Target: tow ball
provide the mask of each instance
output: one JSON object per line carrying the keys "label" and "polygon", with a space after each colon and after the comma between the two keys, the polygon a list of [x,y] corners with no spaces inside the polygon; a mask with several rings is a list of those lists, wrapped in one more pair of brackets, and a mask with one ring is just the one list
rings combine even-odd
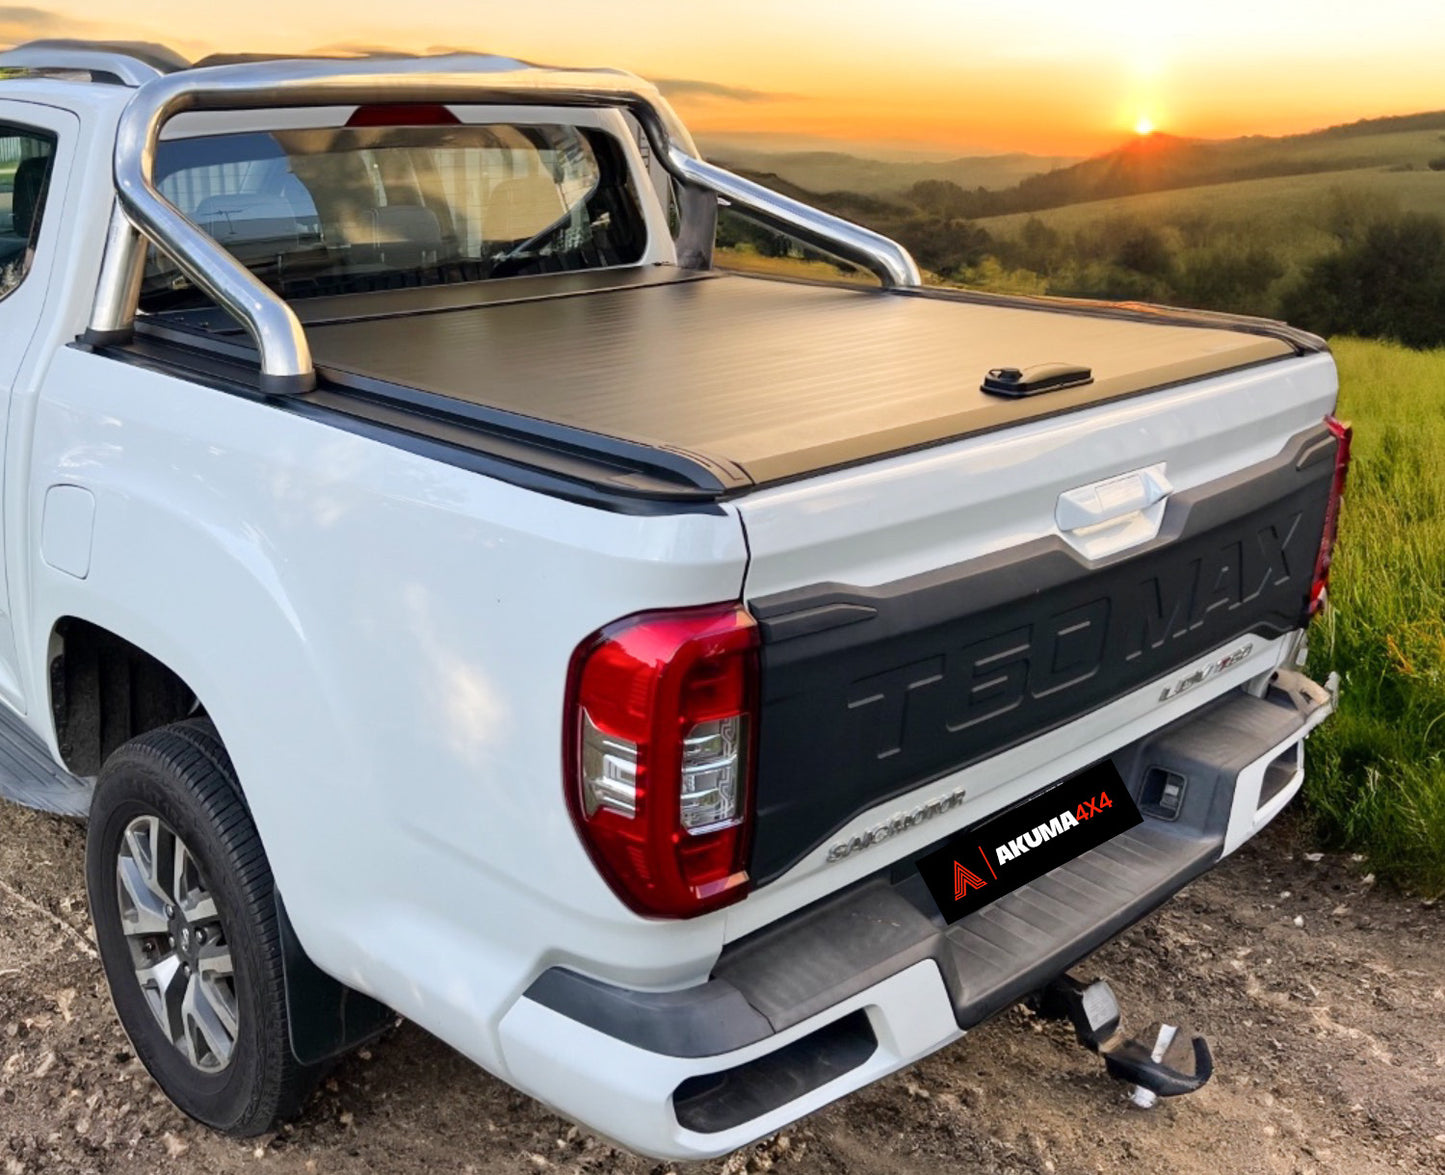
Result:
{"label": "tow ball", "polygon": [[1125,1036],[1121,1028],[1121,1011],[1116,997],[1106,981],[1099,980],[1087,985],[1069,975],[1062,975],[1032,997],[1028,1003],[1041,1018],[1070,1021],[1081,1044],[1102,1057],[1109,1076],[1132,1085],[1131,1101],[1142,1109],[1151,1108],[1157,1098],[1178,1096],[1199,1090],[1212,1077],[1213,1061],[1207,1041],[1199,1035],[1192,1038],[1193,1072],[1186,1075],[1163,1061],[1179,1030],[1175,1026],[1164,1025],[1152,1045]]}

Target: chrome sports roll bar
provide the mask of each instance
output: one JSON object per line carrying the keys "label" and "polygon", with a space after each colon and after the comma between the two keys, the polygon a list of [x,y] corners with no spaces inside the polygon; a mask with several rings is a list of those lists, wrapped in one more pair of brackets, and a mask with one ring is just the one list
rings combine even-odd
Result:
{"label": "chrome sports roll bar", "polygon": [[[906,249],[890,239],[776,193],[701,159],[689,134],[656,87],[623,72],[539,68],[506,58],[451,54],[428,58],[284,59],[183,70],[144,82],[121,113],[115,149],[114,176],[118,199],[110,229],[87,340],[98,343],[128,339],[133,328],[148,238],[194,283],[242,323],[259,347],[263,390],[278,394],[308,392],[316,382],[305,333],[291,307],[171,204],[153,183],[155,156],[162,128],[180,112],[406,102],[453,104],[484,103],[573,107],[616,107],[628,110],[645,132],[657,158],[678,182],[683,195],[679,255],[694,266],[706,264],[711,252],[713,196],[723,198],[749,214],[812,245],[873,272],[886,287],[918,286],[921,276]],[[697,197],[707,198],[705,214]]]}
{"label": "chrome sports roll bar", "polygon": [[28,42],[0,53],[0,68],[21,70],[27,73],[47,74],[76,72],[90,74],[93,80],[107,80],[133,89],[156,77],[187,66],[186,61],[164,46],[139,42],[103,42],[66,39],[42,39]]}

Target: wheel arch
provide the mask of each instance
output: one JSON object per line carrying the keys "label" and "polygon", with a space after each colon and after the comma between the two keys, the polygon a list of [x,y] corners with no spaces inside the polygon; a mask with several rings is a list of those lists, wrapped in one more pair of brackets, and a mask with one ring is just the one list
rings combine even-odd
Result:
{"label": "wheel arch", "polygon": [[[65,766],[76,775],[94,776],[114,751],[139,736],[192,717],[211,717],[199,692],[165,660],[109,628],[68,613],[52,622],[47,656],[49,709],[58,751]],[[299,1063],[309,1066],[325,1063],[375,1037],[394,1022],[395,1014],[377,1000],[351,988],[319,968],[302,946],[288,913],[278,881],[275,896],[291,1050]],[[237,771],[230,781],[249,809],[245,788]],[[217,725],[216,736],[226,748],[225,738]],[[266,836],[256,827],[264,849]]]}
{"label": "wheel arch", "polygon": [[[89,573],[81,580],[36,561],[30,599],[48,605],[28,618],[27,677],[33,684],[29,721],[72,772],[94,775],[121,737],[197,713],[210,718],[232,760],[247,804],[302,942],[311,950],[307,927],[327,919],[308,886],[309,820],[302,816],[298,781],[326,779],[325,770],[345,777],[352,746],[338,709],[337,682],[324,679],[321,651],[310,642],[288,585],[264,549],[238,541],[231,520],[183,512],[165,500],[163,488],[141,482],[122,495],[117,487],[97,488],[97,523]],[[88,708],[75,706],[80,662],[105,652],[126,666],[112,675],[113,692],[123,698],[138,676],[151,687],[140,692],[149,699],[128,721],[107,724],[95,708],[101,681],[92,674]],[[66,648],[80,654],[67,677]],[[314,805],[317,790],[308,783],[305,799]],[[89,757],[79,744],[81,733],[89,742]],[[67,709],[82,722],[64,722]]]}
{"label": "wheel arch", "polygon": [[[232,562],[209,570],[193,564],[186,588],[168,600],[154,591],[153,581],[178,568],[152,566],[138,574],[104,575],[104,565],[93,570],[82,598],[58,598],[56,612],[37,627],[33,681],[40,683],[31,722],[53,738],[52,749],[71,772],[93,777],[113,748],[147,730],[197,714],[210,718],[234,764],[242,794],[254,818],[279,886],[290,893],[302,888],[304,837],[288,818],[287,780],[305,769],[296,752],[296,728],[308,730],[314,743],[329,714],[328,695],[282,601],[276,600]],[[232,574],[221,594],[219,574]],[[117,717],[115,708],[130,704],[130,713]],[[298,894],[292,907],[306,904]]]}
{"label": "wheel arch", "polygon": [[207,714],[198,692],[164,661],[115,632],[78,616],[64,615],[52,623],[47,650],[46,679],[50,717],[61,762],[73,775],[95,777],[110,754],[134,737],[185,718]]}

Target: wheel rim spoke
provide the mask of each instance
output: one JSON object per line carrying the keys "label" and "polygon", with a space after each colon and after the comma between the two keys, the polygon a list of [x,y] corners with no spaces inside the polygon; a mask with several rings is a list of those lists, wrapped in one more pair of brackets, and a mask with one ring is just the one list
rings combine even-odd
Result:
{"label": "wheel rim spoke", "polygon": [[145,817],[135,821],[127,828],[124,838],[124,856],[128,856],[135,863],[137,876],[146,888],[163,906],[170,901],[170,893],[163,885],[159,871],[162,844],[161,821],[155,817]]}
{"label": "wheel rim spoke", "polygon": [[124,831],[117,859],[117,902],[136,977],[146,1003],[167,1038],[195,1068],[215,1073],[228,1065],[238,1037],[239,1015],[233,958],[217,903],[206,885],[199,863],[183,840],[159,817],[145,816],[133,820]]}
{"label": "wheel rim spoke", "polygon": [[193,1063],[202,1068],[221,1068],[229,1059],[234,1040],[221,1020],[205,983],[198,974],[188,982],[182,1006],[182,1016],[185,1028],[187,1052]]}
{"label": "wheel rim spoke", "polygon": [[233,960],[228,946],[221,944],[204,949],[200,954],[198,970],[201,975],[212,981],[234,978]]}
{"label": "wheel rim spoke", "polygon": [[238,1028],[239,1016],[235,997],[233,964],[229,947],[223,945],[209,948],[202,952],[198,966],[197,978],[201,996],[209,1005],[214,1015],[231,1039],[235,1038]]}
{"label": "wheel rim spoke", "polygon": [[174,844],[172,870],[172,882],[170,891],[176,903],[183,905],[190,891],[189,876],[191,865],[191,859],[189,851],[182,841],[177,837]]}
{"label": "wheel rim spoke", "polygon": [[203,889],[198,889],[180,904],[188,922],[195,926],[201,926],[219,919],[215,900]]}
{"label": "wheel rim spoke", "polygon": [[140,935],[166,935],[170,929],[165,910],[165,903],[152,889],[135,857],[122,855],[118,862],[117,871],[123,930],[128,937]]}
{"label": "wheel rim spoke", "polygon": [[198,1049],[198,1033],[193,1029],[194,1017],[191,993],[195,985],[191,982],[186,989],[186,997],[181,1009],[181,1025],[178,1046],[193,1066],[203,1069],[204,1065],[202,1056]]}
{"label": "wheel rim spoke", "polygon": [[173,1041],[180,1026],[180,1012],[186,989],[188,985],[182,972],[182,964],[177,954],[169,953],[150,966],[137,969],[136,973],[147,1002],[160,1025],[169,1033]]}

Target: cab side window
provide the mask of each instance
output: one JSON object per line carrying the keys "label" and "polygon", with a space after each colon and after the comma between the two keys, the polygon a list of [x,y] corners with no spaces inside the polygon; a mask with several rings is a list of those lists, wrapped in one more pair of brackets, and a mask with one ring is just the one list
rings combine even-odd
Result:
{"label": "cab side window", "polygon": [[55,154],[55,136],[36,130],[0,125],[0,298],[6,296],[20,284],[29,270],[37,242]]}

